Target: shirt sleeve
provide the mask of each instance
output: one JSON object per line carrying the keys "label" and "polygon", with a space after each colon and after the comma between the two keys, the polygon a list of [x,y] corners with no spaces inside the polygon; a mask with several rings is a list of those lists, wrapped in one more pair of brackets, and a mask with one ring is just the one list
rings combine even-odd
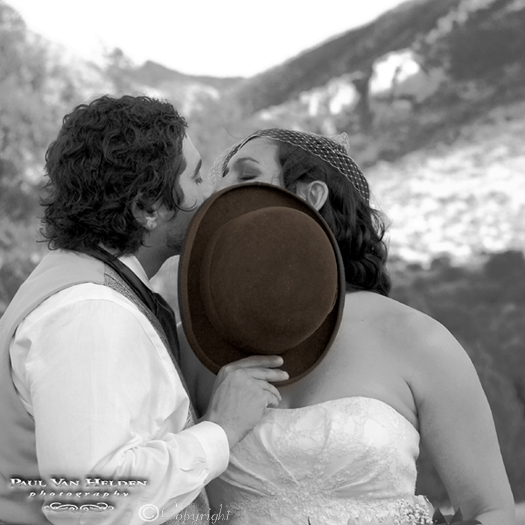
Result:
{"label": "shirt sleeve", "polygon": [[[108,525],[145,523],[157,511],[162,518],[168,519],[191,503],[206,484],[225,470],[229,459],[228,441],[224,429],[213,423],[205,421],[187,429],[189,399],[166,350],[151,324],[137,308],[125,299],[115,299],[113,291],[99,286],[107,297],[64,302],[24,326],[17,343],[28,350],[23,372],[35,425],[37,454],[41,476],[47,485],[42,496],[45,516],[54,524],[94,523]],[[92,508],[82,512],[57,511],[56,501],[71,501],[78,506],[85,504],[109,505],[106,510]]]}

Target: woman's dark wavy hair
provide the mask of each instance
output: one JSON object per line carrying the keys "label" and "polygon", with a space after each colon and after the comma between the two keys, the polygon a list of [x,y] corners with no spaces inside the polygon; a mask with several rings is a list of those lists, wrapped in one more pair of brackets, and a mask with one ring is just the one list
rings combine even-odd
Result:
{"label": "woman's dark wavy hair", "polygon": [[348,290],[367,290],[388,296],[392,284],[386,268],[387,248],[384,239],[386,227],[380,212],[372,208],[354,187],[348,178],[314,154],[285,142],[274,140],[278,148],[278,160],[282,167],[282,174],[285,187],[295,193],[298,182],[325,181],[329,190],[329,197],[319,212],[334,233],[343,259]]}
{"label": "woman's dark wavy hair", "polygon": [[64,117],[63,124],[57,138],[47,149],[45,169],[49,179],[44,188],[46,194],[40,202],[45,208],[41,231],[50,249],[62,249],[78,251],[101,244],[121,254],[133,253],[141,246],[146,230],[134,217],[131,206],[135,201],[140,209],[151,210],[159,203],[174,211],[178,209],[183,197],[177,178],[187,166],[181,150],[187,124],[170,103],[143,96],[115,98],[104,96],[88,104],[79,105],[69,114]]}

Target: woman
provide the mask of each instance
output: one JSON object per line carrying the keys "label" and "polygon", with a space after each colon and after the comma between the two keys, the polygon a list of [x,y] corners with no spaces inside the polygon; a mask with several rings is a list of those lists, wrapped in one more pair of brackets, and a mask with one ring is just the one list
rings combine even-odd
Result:
{"label": "woman", "polygon": [[[279,388],[282,399],[278,409],[269,409],[258,427],[233,449],[228,470],[207,487],[213,507],[234,513],[228,516],[230,524],[349,524],[429,524],[432,510],[425,497],[414,495],[416,464],[420,440],[426,447],[456,509],[460,507],[465,517],[477,519],[485,525],[508,525],[514,523],[513,499],[499,449],[491,411],[474,368],[464,349],[442,325],[422,313],[389,298],[390,280],[385,267],[387,252],[383,237],[385,229],[379,213],[370,206],[368,183],[343,146],[330,139],[300,132],[270,129],[257,132],[229,150],[211,170],[218,189],[245,182],[265,182],[280,185],[304,198],[321,214],[334,233],[344,261],[347,289],[342,321],[334,343],[320,365],[298,382]],[[199,409],[205,411],[214,377],[185,349],[182,360]]]}

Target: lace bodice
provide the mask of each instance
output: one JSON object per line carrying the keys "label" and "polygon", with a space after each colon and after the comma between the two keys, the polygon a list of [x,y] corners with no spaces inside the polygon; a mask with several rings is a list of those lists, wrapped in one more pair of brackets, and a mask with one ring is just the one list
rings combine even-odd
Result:
{"label": "lace bodice", "polygon": [[390,525],[425,525],[430,523],[431,507],[424,496],[414,496],[416,473],[415,463],[419,452],[419,433],[409,421],[389,405],[376,399],[365,397],[348,397],[297,409],[268,409],[262,421],[232,450],[229,467],[224,474],[208,485],[208,494],[213,508],[225,517],[225,523],[232,525],[296,525],[349,525],[373,524]]}

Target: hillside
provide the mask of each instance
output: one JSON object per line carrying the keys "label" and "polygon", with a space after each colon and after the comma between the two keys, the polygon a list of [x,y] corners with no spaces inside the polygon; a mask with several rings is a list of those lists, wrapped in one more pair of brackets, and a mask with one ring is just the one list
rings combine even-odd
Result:
{"label": "hillside", "polygon": [[465,262],[485,253],[497,252],[509,249],[525,250],[525,149],[523,139],[525,135],[525,101],[493,109],[463,127],[452,144],[441,144],[408,154],[395,162],[382,161],[368,168],[367,172],[380,208],[386,213],[391,222],[390,235],[391,254],[401,259],[426,263],[439,256],[451,257],[455,262]]}
{"label": "hillside", "polygon": [[231,77],[223,78],[219,77],[190,75],[184,74],[166,67],[153,61],[148,60],[140,66],[130,70],[129,74],[133,78],[140,84],[157,88],[166,83],[176,83],[183,84],[198,83],[217,88],[218,92],[229,89],[241,83],[244,79],[241,77]]}
{"label": "hillside", "polygon": [[[445,15],[457,4],[457,0],[440,0],[439,2],[426,0],[411,0],[388,12],[369,24],[350,31],[301,54],[274,68],[254,77],[238,89],[236,96],[246,114],[251,114],[265,108],[281,104],[304,92],[324,85],[332,79],[351,73],[357,76],[373,68],[374,62],[386,54],[410,47],[419,37],[429,33],[436,25],[437,20]],[[347,11],[343,16],[350,16]]]}
{"label": "hillside", "polygon": [[324,86],[333,79],[346,76],[355,87],[368,80],[383,58],[408,49],[414,52],[414,59],[427,74],[435,67],[444,70],[451,80],[470,80],[490,77],[507,65],[523,61],[523,50],[525,46],[524,23],[525,19],[524,2],[518,0],[411,0],[386,13],[373,22],[348,32],[303,53],[272,69],[254,77],[238,87],[236,97],[246,116],[266,108],[277,106],[293,99],[302,93]]}
{"label": "hillside", "polygon": [[[260,127],[279,126],[330,134],[345,131],[350,135],[353,156],[369,176],[380,206],[392,220],[391,245],[394,257],[427,263],[443,253],[461,261],[481,252],[524,247],[525,225],[523,218],[525,61],[522,51],[525,47],[525,0],[411,0],[365,26],[346,32],[264,73],[249,79],[198,77],[183,74],[150,61],[136,68],[119,48],[107,55],[105,67],[77,59],[64,49],[28,31],[19,15],[4,0],[0,0],[0,124],[3,202],[10,219],[32,213],[37,201],[31,188],[40,183],[45,149],[58,129],[62,116],[77,104],[104,93],[142,93],[170,99],[188,119],[192,137],[202,153],[205,167],[226,147],[246,133]],[[12,242],[4,231],[3,249],[9,251]]]}

